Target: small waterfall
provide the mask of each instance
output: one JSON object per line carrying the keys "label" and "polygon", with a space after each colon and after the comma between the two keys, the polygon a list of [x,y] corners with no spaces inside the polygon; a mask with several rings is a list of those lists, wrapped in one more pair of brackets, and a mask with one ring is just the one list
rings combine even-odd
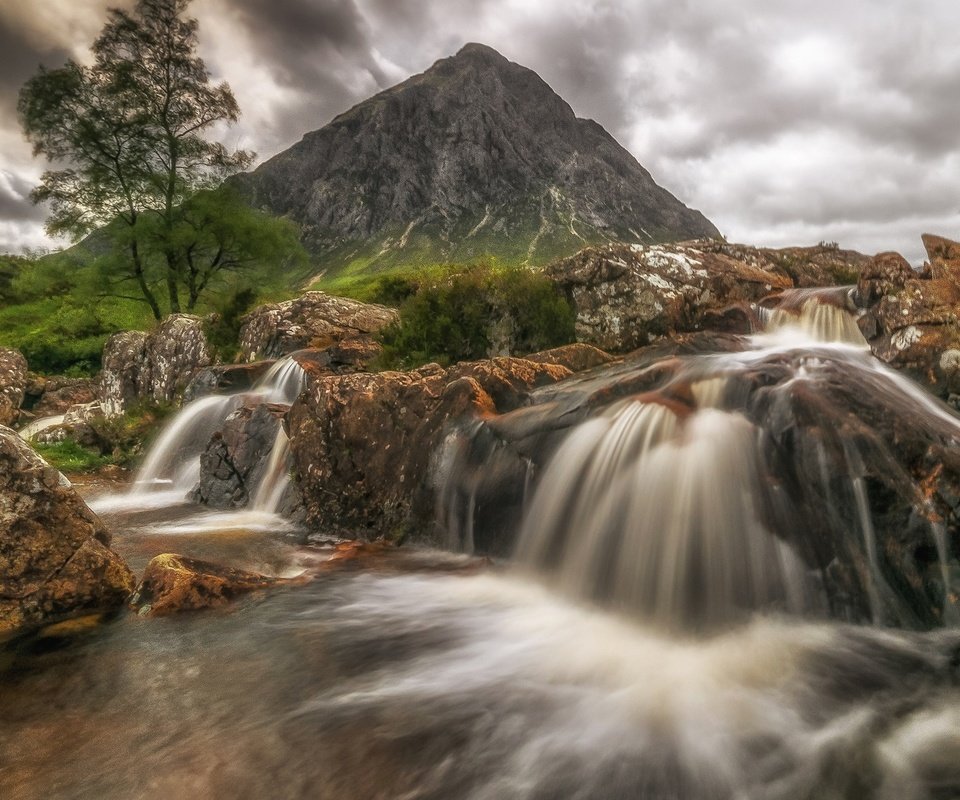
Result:
{"label": "small waterfall", "polygon": [[[539,424],[531,429],[526,409],[468,429],[447,443],[438,515],[456,546],[497,554],[506,530],[521,530],[513,553],[521,569],[539,574],[563,592],[670,626],[716,627],[763,609],[817,617],[825,614],[878,624],[930,625],[927,608],[940,609],[939,621],[958,619],[950,565],[955,554],[941,519],[899,454],[899,431],[890,426],[874,429],[870,414],[909,421],[913,435],[945,447],[960,447],[960,419],[921,388],[873,357],[851,314],[840,304],[846,290],[803,291],[766,313],[767,329],[748,338],[748,349],[702,355],[682,355],[658,362],[626,362],[603,378],[545,392]],[[910,547],[896,537],[910,525]],[[516,485],[514,506],[504,490]],[[899,519],[884,509],[895,501]]]}
{"label": "small waterfall", "polygon": [[766,310],[761,317],[765,325],[766,332],[798,333],[809,341],[848,344],[868,349],[868,345],[853,316],[846,310],[830,303],[822,302],[815,296],[803,300],[797,309],[790,304]]}
{"label": "small waterfall", "polygon": [[[221,428],[228,416],[244,404],[263,403],[291,404],[303,389],[306,374],[294,358],[287,357],[277,361],[249,391],[226,395],[215,395],[199,398],[184,406],[174,417],[148,452],[131,488],[126,495],[101,497],[91,501],[91,507],[101,512],[182,504],[196,484],[200,473],[200,457],[214,433]],[[283,466],[289,450],[289,444],[281,428],[261,483],[254,494],[254,506],[259,510],[274,510],[279,503],[286,485],[286,472]],[[269,490],[264,490],[263,483],[269,484]]]}
{"label": "small waterfall", "polygon": [[290,484],[290,480],[287,463],[290,452],[290,443],[282,424],[278,429],[276,438],[267,464],[261,477],[255,494],[252,499],[251,508],[254,512],[278,513],[283,497]]}
{"label": "small waterfall", "polygon": [[632,610],[668,624],[680,619],[698,624],[714,624],[757,608],[774,606],[796,613],[815,611],[822,606],[801,559],[761,523],[756,504],[758,473],[757,429],[741,415],[706,407],[682,418],[661,404],[628,401],[577,427],[554,457],[539,486],[523,528],[517,554],[518,562],[550,573],[568,593]]}

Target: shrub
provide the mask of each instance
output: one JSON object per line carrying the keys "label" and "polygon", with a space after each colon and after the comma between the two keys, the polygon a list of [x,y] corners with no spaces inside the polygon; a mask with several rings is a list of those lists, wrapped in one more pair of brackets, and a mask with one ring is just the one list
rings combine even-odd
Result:
{"label": "shrub", "polygon": [[521,268],[498,269],[487,266],[475,266],[437,277],[425,276],[414,292],[401,303],[399,322],[383,330],[380,337],[384,350],[379,366],[387,368],[409,368],[433,361],[445,365],[460,361],[487,357],[494,346],[503,347],[512,354],[533,352],[573,341],[575,316],[571,306],[550,280],[540,273]]}

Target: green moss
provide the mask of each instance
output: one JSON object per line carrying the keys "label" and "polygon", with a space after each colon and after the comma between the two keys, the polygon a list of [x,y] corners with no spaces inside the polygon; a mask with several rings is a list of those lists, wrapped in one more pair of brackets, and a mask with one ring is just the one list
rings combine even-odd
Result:
{"label": "green moss", "polygon": [[70,472],[81,472],[93,470],[113,462],[111,458],[88,448],[82,446],[73,440],[68,439],[61,442],[50,444],[37,444],[33,447],[47,462],[61,471]]}

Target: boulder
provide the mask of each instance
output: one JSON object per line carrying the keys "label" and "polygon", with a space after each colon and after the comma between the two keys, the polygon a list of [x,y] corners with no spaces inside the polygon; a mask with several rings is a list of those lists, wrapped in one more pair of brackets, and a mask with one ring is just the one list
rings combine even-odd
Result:
{"label": "boulder", "polygon": [[198,398],[212,394],[229,394],[249,390],[263,377],[276,362],[272,360],[265,360],[252,363],[216,365],[205,367],[196,372],[184,391],[183,402],[188,403]]}
{"label": "boulder", "polygon": [[373,334],[398,319],[397,311],[386,307],[334,296],[318,291],[312,291],[292,300],[259,307],[245,317],[240,334],[241,359],[248,361],[264,358],[277,358],[305,348],[325,349],[343,343],[359,343],[344,346],[372,350],[375,344]]}
{"label": "boulder", "polygon": [[200,478],[191,495],[192,501],[217,508],[244,507],[251,501],[254,491],[264,473],[288,407],[283,405],[259,403],[242,406],[229,415],[218,432],[214,434],[200,458]]}
{"label": "boulder", "polygon": [[141,616],[160,616],[189,611],[224,606],[249,593],[288,584],[304,582],[297,579],[279,579],[174,554],[162,554],[153,558],[146,567],[144,574],[130,600],[130,605]]}
{"label": "boulder", "polygon": [[19,410],[23,402],[28,379],[28,366],[26,360],[19,351],[7,348],[0,348],[0,425],[9,425],[16,421],[19,415]]}
{"label": "boulder", "polygon": [[139,401],[172,402],[183,392],[195,372],[213,363],[212,350],[206,338],[201,319],[195,316],[178,314],[167,317],[151,332],[128,331],[115,334],[108,339],[104,348],[100,388],[100,401],[106,416],[116,416]]}
{"label": "boulder", "polygon": [[0,637],[69,617],[116,608],[124,603],[135,585],[133,576],[121,558],[109,548],[110,535],[62,475],[47,464],[11,429],[0,427]]}
{"label": "boulder", "polygon": [[482,416],[522,406],[533,389],[568,378],[570,370],[559,365],[512,358],[458,364],[446,370],[434,364],[409,372],[362,373],[314,377],[287,416],[294,472],[303,502],[306,522],[319,532],[375,539],[383,535],[394,541],[408,534],[421,541],[439,541],[433,519],[437,474],[444,466],[435,455],[454,426],[471,425]]}
{"label": "boulder", "polygon": [[[524,407],[504,414],[487,413],[446,439],[443,484],[436,493],[438,518],[448,541],[475,553],[502,556],[514,554],[526,512],[536,520],[551,519],[551,546],[539,549],[535,566],[549,575],[565,553],[595,547],[610,565],[638,542],[623,543],[623,531],[631,527],[615,512],[630,513],[629,494],[644,492],[643,483],[631,483],[630,475],[646,475],[631,462],[644,446],[632,436],[649,435],[643,426],[619,428],[619,441],[607,440],[602,464],[624,459],[621,467],[602,477],[585,459],[582,473],[575,471],[578,455],[597,439],[585,429],[578,450],[564,450],[564,470],[548,490],[553,504],[536,505],[536,491],[559,449],[578,425],[602,415],[629,398],[668,409],[677,420],[676,447],[690,447],[686,473],[665,447],[649,462],[666,471],[666,489],[690,479],[689,495],[673,509],[671,519],[679,523],[689,509],[718,509],[726,476],[751,465],[735,487],[746,496],[766,534],[784,540],[798,557],[823,604],[808,607],[809,614],[922,629],[953,624],[960,618],[960,566],[960,425],[920,390],[877,368],[868,357],[825,349],[812,360],[807,352],[773,351],[747,359],[717,359],[699,354],[742,350],[748,342],[739,337],[698,334],[659,343],[587,374],[531,392]],[[760,548],[735,550],[736,535],[715,543],[717,560],[732,571],[751,558],[761,559]],[[733,448],[710,446],[735,425],[747,425],[748,460]],[[613,595],[612,583],[577,584],[592,599],[632,607],[637,600]],[[691,559],[693,580],[677,593],[692,604],[704,595],[697,571],[697,547],[688,547],[679,558]],[[611,527],[600,532],[565,526],[604,507]],[[720,608],[682,608],[675,615],[694,625],[704,621],[695,614],[720,614]],[[697,429],[702,440],[684,439],[695,413],[708,411]],[[690,531],[678,530],[673,540],[700,535],[694,510]],[[717,512],[723,519],[707,519],[707,529],[737,518]],[[757,609],[745,602],[725,622]],[[644,543],[645,552],[664,552],[663,542]],[[676,562],[661,565],[683,581]],[[645,496],[653,514],[657,498]]]}
{"label": "boulder", "polygon": [[743,314],[724,315],[728,306],[753,303],[774,292],[799,286],[824,285],[855,281],[860,267],[869,260],[863,255],[826,246],[785,250],[757,249],[712,240],[663,245],[614,245],[587,248],[548,267],[546,272],[568,296],[575,307],[577,339],[610,352],[628,352],[664,336],[699,330],[718,318],[726,331],[743,327]]}
{"label": "boulder", "polygon": [[862,273],[857,289],[857,301],[866,309],[859,319],[861,329],[875,355],[888,364],[903,371],[942,398],[960,408],[960,244],[927,233],[922,237],[929,257],[928,269],[921,273],[912,270],[905,260],[895,253],[880,253]]}
{"label": "boulder", "polygon": [[73,406],[88,404],[96,400],[98,387],[95,380],[88,378],[67,378],[59,376],[44,376],[31,374],[24,402],[24,408],[36,419],[63,414]]}
{"label": "boulder", "polygon": [[613,361],[614,357],[598,348],[582,343],[574,343],[527,355],[522,358],[535,363],[544,363],[555,364],[565,367],[574,373],[581,372]]}

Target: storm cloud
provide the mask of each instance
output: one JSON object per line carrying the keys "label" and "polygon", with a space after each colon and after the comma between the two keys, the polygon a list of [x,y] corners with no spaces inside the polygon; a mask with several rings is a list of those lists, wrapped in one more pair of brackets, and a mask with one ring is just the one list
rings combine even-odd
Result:
{"label": "storm cloud", "polygon": [[[709,4],[683,0],[601,0],[570,4],[533,0],[194,0],[192,11],[200,21],[201,51],[214,75],[231,83],[244,113],[240,125],[223,134],[227,144],[255,150],[263,161],[356,103],[455,52],[467,41],[481,41],[538,72],[582,116],[596,119],[626,146],[660,183],[686,203],[703,211],[730,239],[774,246],[832,241],[867,252],[898,249],[915,262],[923,258],[918,235],[927,230],[960,239],[960,51],[948,44],[957,17],[953,0],[877,4],[868,0],[718,0]],[[54,67],[68,56],[81,57],[103,22],[107,3],[100,0],[35,0],[0,13],[0,250],[43,243],[38,211],[29,207],[24,190],[42,171],[17,130],[13,112],[17,90],[41,62]]]}

